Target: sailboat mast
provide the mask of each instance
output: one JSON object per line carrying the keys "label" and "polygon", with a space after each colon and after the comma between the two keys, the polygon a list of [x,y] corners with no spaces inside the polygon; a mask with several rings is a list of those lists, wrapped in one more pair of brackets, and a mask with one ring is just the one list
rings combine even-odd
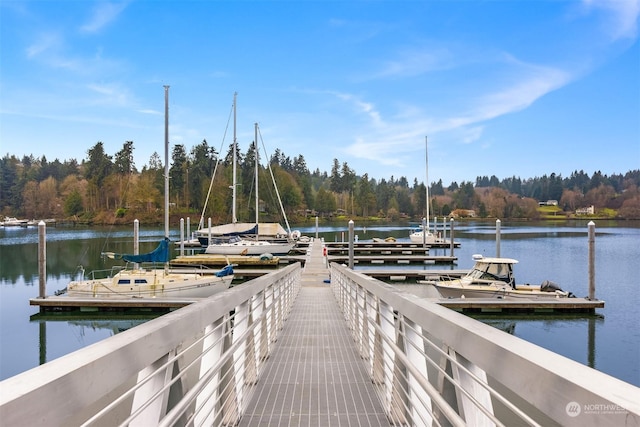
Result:
{"label": "sailboat mast", "polygon": [[169,238],[169,136],[168,132],[169,116],[169,109],[168,105],[169,93],[169,85],[164,85],[165,93],[165,130],[164,128],[165,136],[165,151],[164,174],[164,218],[165,238]]}
{"label": "sailboat mast", "polygon": [[258,130],[258,125],[256,122],[254,125],[255,136],[254,137],[254,145],[255,167],[255,210],[256,232],[256,240],[260,239],[259,238],[259,202],[258,187],[259,181],[258,177],[259,169],[258,144],[257,146]]}
{"label": "sailboat mast", "polygon": [[430,211],[429,207],[430,203],[429,198],[429,188],[428,165],[428,145],[427,136],[425,136],[425,153],[426,175],[426,228],[423,232],[427,234],[430,228],[429,224],[430,218]]}
{"label": "sailboat mast", "polygon": [[234,93],[233,110],[233,169],[232,192],[232,222],[234,225],[237,221],[236,210],[236,206],[237,176],[236,178],[237,172],[236,173],[237,165],[237,153],[236,122],[237,98],[237,92]]}

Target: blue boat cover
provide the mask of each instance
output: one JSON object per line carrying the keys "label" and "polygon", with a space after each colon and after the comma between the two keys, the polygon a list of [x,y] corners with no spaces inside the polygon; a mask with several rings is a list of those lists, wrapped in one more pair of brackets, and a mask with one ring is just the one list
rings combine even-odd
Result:
{"label": "blue boat cover", "polygon": [[228,275],[232,275],[234,274],[232,265],[227,265],[217,273],[216,274],[217,277],[223,277]]}
{"label": "blue boat cover", "polygon": [[169,261],[169,249],[170,239],[165,237],[159,244],[158,247],[151,252],[143,254],[136,255],[130,254],[123,254],[117,255],[117,259],[121,258],[128,262],[141,263],[146,262],[150,262],[165,263]]}

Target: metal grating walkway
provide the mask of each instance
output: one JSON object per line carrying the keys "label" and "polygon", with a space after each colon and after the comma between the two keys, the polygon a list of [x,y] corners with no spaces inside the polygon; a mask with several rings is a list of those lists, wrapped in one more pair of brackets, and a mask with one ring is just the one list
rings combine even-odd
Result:
{"label": "metal grating walkway", "polygon": [[367,372],[367,363],[360,358],[329,285],[323,281],[329,277],[322,255],[322,243],[317,239],[311,246],[311,253],[301,277],[302,286],[293,308],[271,356],[265,365],[254,394],[239,426],[390,426]]}

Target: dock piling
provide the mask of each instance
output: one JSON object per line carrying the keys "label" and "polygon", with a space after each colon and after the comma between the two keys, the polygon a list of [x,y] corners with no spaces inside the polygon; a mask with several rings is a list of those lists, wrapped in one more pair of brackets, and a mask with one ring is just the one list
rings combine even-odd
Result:
{"label": "dock piling", "polygon": [[315,221],[315,237],[317,240],[318,236],[318,224],[319,220],[317,215],[316,214]]}
{"label": "dock piling", "polygon": [[595,300],[595,224],[592,220],[588,224],[588,279],[589,283],[588,296],[590,300]]}
{"label": "dock piling", "polygon": [[496,223],[496,257],[500,258],[500,253],[501,233],[501,220],[497,218]]}
{"label": "dock piling", "polygon": [[354,269],[354,221],[350,220],[348,224],[349,241],[348,242],[349,246],[348,265],[350,269]]}
{"label": "dock piling", "polygon": [[[138,219],[134,219],[133,242],[133,251],[134,255],[139,255],[139,221]],[[136,262],[135,266],[136,270],[139,266]]]}
{"label": "dock piling", "polygon": [[450,221],[450,256],[453,257],[454,255],[454,218],[451,218]]}
{"label": "dock piling", "polygon": [[184,256],[184,242],[185,232],[184,234],[185,228],[185,222],[184,218],[180,218],[180,256]]}
{"label": "dock piling", "polygon": [[38,237],[39,241],[38,252],[38,260],[39,282],[39,298],[46,298],[46,225],[44,221],[40,221],[38,224]]}

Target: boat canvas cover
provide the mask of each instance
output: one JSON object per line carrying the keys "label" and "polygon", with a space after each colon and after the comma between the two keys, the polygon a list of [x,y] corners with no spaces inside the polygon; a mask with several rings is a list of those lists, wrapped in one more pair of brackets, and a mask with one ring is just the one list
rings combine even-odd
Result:
{"label": "boat canvas cover", "polygon": [[[212,236],[256,235],[256,227],[259,235],[265,237],[286,236],[287,234],[286,230],[278,223],[260,223],[257,225],[254,223],[235,223],[210,227]],[[198,235],[203,236],[207,236],[209,232],[209,227],[198,230]]]}
{"label": "boat canvas cover", "polygon": [[104,253],[109,257],[115,259],[122,259],[128,262],[141,263],[145,262],[158,263],[165,263],[169,261],[169,249],[170,239],[165,237],[153,251],[143,254],[136,255],[132,254],[126,254]]}

